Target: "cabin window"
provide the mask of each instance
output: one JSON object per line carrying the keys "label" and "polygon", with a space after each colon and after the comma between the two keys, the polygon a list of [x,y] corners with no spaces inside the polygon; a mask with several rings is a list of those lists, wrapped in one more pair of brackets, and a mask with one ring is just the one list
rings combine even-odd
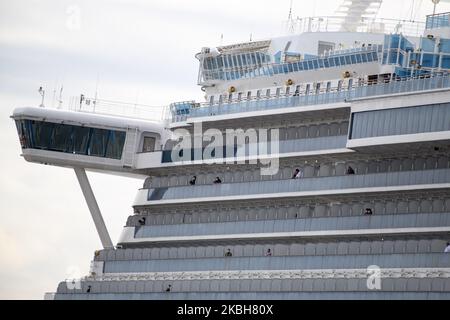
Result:
{"label": "cabin window", "polygon": [[269,98],[270,98],[271,94],[271,90],[269,89],[267,89],[266,93],[266,97]]}
{"label": "cabin window", "polygon": [[281,93],[281,88],[277,88],[276,91],[276,97],[279,97]]}
{"label": "cabin window", "polygon": [[250,90],[247,94],[247,100],[251,100],[252,94],[252,93]]}
{"label": "cabin window", "polygon": [[143,144],[142,152],[147,153],[156,151],[155,150],[156,139],[153,137],[144,137]]}

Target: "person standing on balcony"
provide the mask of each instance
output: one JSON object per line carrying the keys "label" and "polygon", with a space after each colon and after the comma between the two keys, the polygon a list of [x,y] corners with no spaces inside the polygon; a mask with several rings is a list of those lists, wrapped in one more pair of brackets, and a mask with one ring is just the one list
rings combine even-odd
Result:
{"label": "person standing on balcony", "polygon": [[447,246],[444,251],[444,253],[450,253],[450,241],[449,243],[448,241]]}
{"label": "person standing on balcony", "polygon": [[196,184],[197,177],[196,176],[192,176],[194,177],[189,181],[191,182],[189,182],[191,186],[197,185]]}
{"label": "person standing on balcony", "polygon": [[303,178],[304,174],[302,170],[298,169],[296,169],[292,177],[292,179],[299,179]]}
{"label": "person standing on balcony", "polygon": [[222,180],[218,177],[217,176],[213,183],[216,184],[221,184],[222,182]]}

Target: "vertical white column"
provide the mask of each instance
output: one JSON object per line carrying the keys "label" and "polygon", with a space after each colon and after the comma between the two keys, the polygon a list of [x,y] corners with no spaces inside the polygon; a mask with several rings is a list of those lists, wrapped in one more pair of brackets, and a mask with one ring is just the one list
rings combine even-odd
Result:
{"label": "vertical white column", "polygon": [[85,171],[85,169],[81,168],[74,168],[74,170],[78,180],[84,196],[92,217],[96,228],[104,249],[113,249],[114,247],[102,216],[99,207]]}

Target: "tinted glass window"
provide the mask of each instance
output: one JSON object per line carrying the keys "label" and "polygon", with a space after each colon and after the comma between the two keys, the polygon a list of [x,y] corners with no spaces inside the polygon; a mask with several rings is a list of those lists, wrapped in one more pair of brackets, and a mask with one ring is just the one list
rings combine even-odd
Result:
{"label": "tinted glass window", "polygon": [[92,129],[91,138],[91,139],[88,151],[88,155],[92,156],[105,157],[106,151],[106,146],[108,142],[109,135],[109,131],[108,130],[100,129]]}
{"label": "tinted glass window", "polygon": [[113,131],[111,131],[109,141],[107,146],[106,157],[108,158],[117,159],[121,159],[122,155],[123,145],[124,147],[125,139],[126,135],[125,132]]}
{"label": "tinted glass window", "polygon": [[50,142],[54,125],[53,123],[36,122],[34,121],[32,122],[32,126],[34,137],[34,146],[35,148],[44,149],[48,149],[50,145]]}
{"label": "tinted glass window", "polygon": [[87,145],[88,147],[89,138],[90,128],[89,128],[74,126],[73,131],[73,148],[72,152],[78,154],[87,154]]}
{"label": "tinted glass window", "polygon": [[30,148],[47,150],[100,157],[107,157],[113,159],[121,159],[127,132],[101,129],[89,128],[84,127],[28,120],[17,120],[16,126],[22,148]]}
{"label": "tinted glass window", "polygon": [[73,126],[64,125],[56,124],[54,127],[51,148],[53,150],[65,152],[71,152],[72,150],[72,132]]}

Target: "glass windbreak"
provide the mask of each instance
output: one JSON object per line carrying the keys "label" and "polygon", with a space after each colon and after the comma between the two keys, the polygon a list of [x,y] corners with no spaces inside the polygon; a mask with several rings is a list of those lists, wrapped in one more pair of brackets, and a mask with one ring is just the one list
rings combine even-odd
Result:
{"label": "glass windbreak", "polygon": [[351,139],[356,139],[387,136],[415,134],[420,133],[450,131],[450,103],[410,107],[353,113],[352,117],[352,127]]}
{"label": "glass windbreak", "polygon": [[16,125],[22,147],[27,148],[69,153],[116,159],[121,159],[127,132],[84,127],[31,120],[17,120]]}

